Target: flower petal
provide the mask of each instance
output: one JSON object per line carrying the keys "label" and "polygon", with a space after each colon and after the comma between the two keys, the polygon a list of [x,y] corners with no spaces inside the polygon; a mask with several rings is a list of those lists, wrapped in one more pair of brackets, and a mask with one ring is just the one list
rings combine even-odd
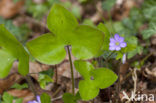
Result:
{"label": "flower petal", "polygon": [[124,48],[125,47],[128,45],[124,42],[122,42],[121,44],[120,42],[120,47]]}
{"label": "flower petal", "polygon": [[34,100],[35,101],[30,101],[27,103],[38,103],[38,102]]}
{"label": "flower petal", "polygon": [[41,103],[40,98],[40,96],[36,96],[38,103]]}
{"label": "flower petal", "polygon": [[110,42],[114,42],[115,44],[116,40],[114,38],[110,38]]}
{"label": "flower petal", "polygon": [[119,40],[117,41],[121,42],[119,43],[124,42],[124,38],[123,37],[119,37]]}
{"label": "flower petal", "polygon": [[33,101],[29,101],[26,103],[35,103]]}
{"label": "flower petal", "polygon": [[117,51],[118,51],[122,48],[119,46],[118,46],[114,49]]}
{"label": "flower petal", "polygon": [[109,49],[110,50],[112,51],[116,49],[115,48],[114,46],[110,46]]}
{"label": "flower petal", "polygon": [[115,43],[114,42],[110,42],[109,45],[110,46],[115,46]]}
{"label": "flower petal", "polygon": [[121,37],[117,34],[115,34],[114,37],[115,40],[119,40],[120,38]]}

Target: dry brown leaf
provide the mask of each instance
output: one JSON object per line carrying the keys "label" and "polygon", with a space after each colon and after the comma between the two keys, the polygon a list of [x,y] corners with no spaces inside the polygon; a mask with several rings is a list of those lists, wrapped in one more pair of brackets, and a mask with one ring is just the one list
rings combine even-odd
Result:
{"label": "dry brown leaf", "polygon": [[[30,73],[33,78],[37,80],[38,78],[38,74],[36,74],[42,71],[48,70],[50,67],[50,66],[42,64],[36,63],[38,62],[30,62],[29,65],[29,73]],[[31,73],[32,73],[33,74],[31,74]]]}
{"label": "dry brown leaf", "polygon": [[15,97],[22,98],[23,98],[23,103],[28,103],[26,102],[30,101],[34,99],[34,94],[28,89],[21,90],[13,89],[6,92],[8,92],[8,93]]}
{"label": "dry brown leaf", "polygon": [[136,4],[134,0],[125,0],[121,3],[123,4],[117,5],[115,5],[117,6],[113,9],[112,14],[113,19],[117,20],[121,20],[129,15],[130,9],[135,6],[136,6]]}
{"label": "dry brown leaf", "polygon": [[14,16],[18,13],[19,13],[19,12],[24,4],[24,0],[20,0],[20,1],[16,3],[15,4],[13,0],[0,0],[0,16],[1,16],[8,19],[8,18],[12,18]]}
{"label": "dry brown leaf", "polygon": [[23,79],[22,76],[17,73],[13,73],[9,75],[9,76],[4,79],[0,79],[0,94],[2,94],[5,90],[9,89],[12,85],[22,79]]}
{"label": "dry brown leaf", "polygon": [[144,75],[155,83],[156,83],[156,67],[154,68],[151,70],[150,71],[147,67],[145,70],[146,74],[145,72]]}

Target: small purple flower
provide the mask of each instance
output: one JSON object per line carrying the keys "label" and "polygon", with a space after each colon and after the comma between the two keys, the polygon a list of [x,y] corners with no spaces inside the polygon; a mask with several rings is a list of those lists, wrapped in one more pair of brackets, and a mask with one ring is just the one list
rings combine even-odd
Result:
{"label": "small purple flower", "polygon": [[118,51],[122,49],[120,48],[123,48],[127,46],[126,42],[124,42],[124,38],[119,36],[120,35],[116,34],[115,33],[114,38],[110,38],[109,49],[109,50],[113,51],[114,50]]}
{"label": "small purple flower", "polygon": [[40,96],[36,96],[36,100],[30,101],[27,103],[41,103],[40,98]]}

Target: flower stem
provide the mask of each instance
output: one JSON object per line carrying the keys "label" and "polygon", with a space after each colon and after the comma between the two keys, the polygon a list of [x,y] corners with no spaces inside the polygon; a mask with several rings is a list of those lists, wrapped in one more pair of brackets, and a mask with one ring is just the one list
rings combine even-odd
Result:
{"label": "flower stem", "polygon": [[120,94],[120,74],[121,76],[120,71],[120,67],[118,67],[118,81],[116,87],[116,99],[117,97],[116,103],[119,103],[120,102],[120,98],[118,94]]}
{"label": "flower stem", "polygon": [[72,91],[73,95],[75,95],[75,91],[74,86],[75,82],[74,79],[73,66],[72,62],[71,53],[68,45],[67,48],[69,59],[71,72],[72,85]]}
{"label": "flower stem", "polygon": [[27,74],[26,79],[31,89],[35,96],[36,98],[37,95],[34,84],[33,83],[29,75],[28,76]]}

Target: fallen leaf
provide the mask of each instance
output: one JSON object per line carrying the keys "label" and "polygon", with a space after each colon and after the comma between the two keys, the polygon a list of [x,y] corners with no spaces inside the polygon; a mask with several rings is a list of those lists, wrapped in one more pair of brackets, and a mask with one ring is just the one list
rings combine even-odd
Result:
{"label": "fallen leaf", "polygon": [[17,14],[17,12],[18,14],[24,4],[24,0],[21,0],[15,3],[14,2],[13,0],[0,0],[0,16],[1,16],[7,19],[10,18],[11,18]]}

